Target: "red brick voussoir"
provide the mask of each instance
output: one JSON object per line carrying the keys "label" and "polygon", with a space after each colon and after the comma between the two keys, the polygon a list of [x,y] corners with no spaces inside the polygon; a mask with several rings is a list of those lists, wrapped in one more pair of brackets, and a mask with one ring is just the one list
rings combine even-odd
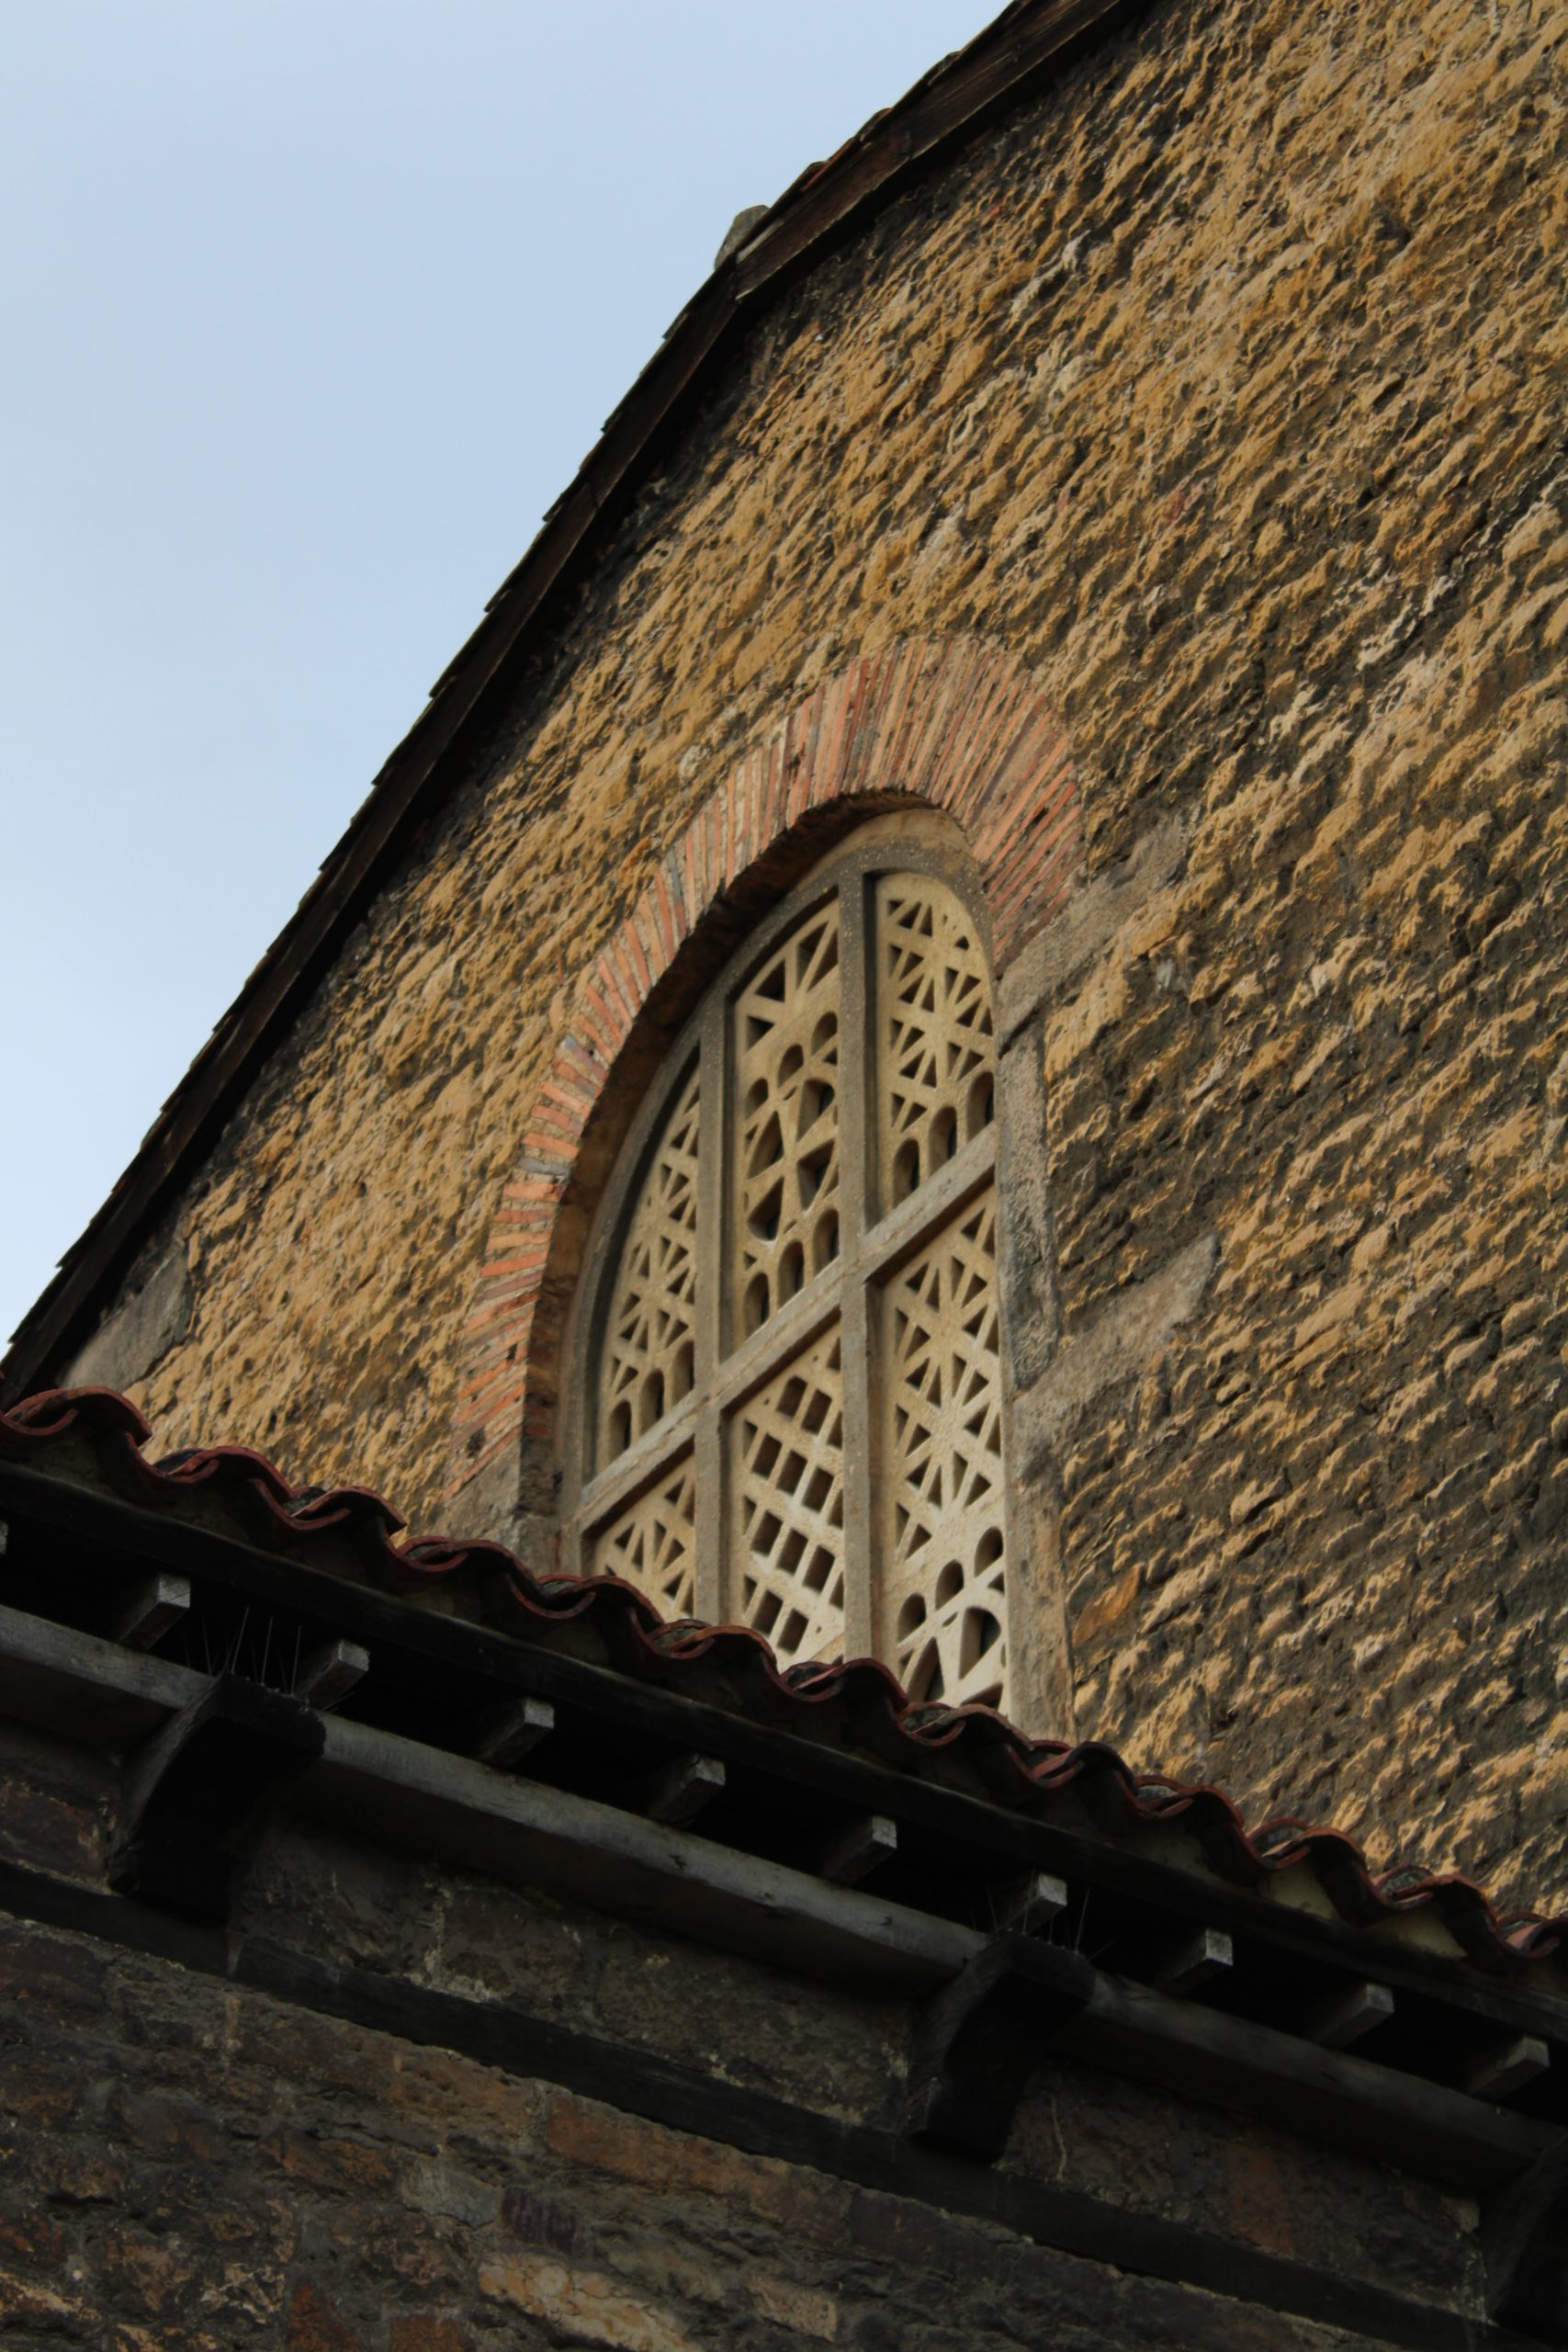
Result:
{"label": "red brick voussoir", "polygon": [[942,808],[956,822],[974,858],[991,917],[995,966],[998,976],[1057,910],[1081,870],[1082,832],[1077,776],[1068,741],[1031,673],[1007,649],[976,638],[937,642],[904,640],[861,659],[820,687],[737,765],[665,857],[638,902],[578,983],[570,1014],[492,1221],[463,1338],[463,1360],[446,1488],[449,1501],[523,1438],[549,1438],[555,1380],[539,1378],[543,1323],[553,1351],[559,1315],[542,1316],[558,1218],[585,1133],[644,1007],[682,947],[757,862],[818,811],[861,798],[883,808],[892,799]]}

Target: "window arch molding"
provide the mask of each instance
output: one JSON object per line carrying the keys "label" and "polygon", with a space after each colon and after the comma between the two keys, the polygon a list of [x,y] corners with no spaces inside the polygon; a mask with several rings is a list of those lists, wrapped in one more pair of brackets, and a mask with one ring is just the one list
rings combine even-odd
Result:
{"label": "window arch molding", "polygon": [[570,1331],[561,1453],[562,1566],[635,1580],[667,1614],[747,1623],[766,1635],[784,1666],[846,1653],[881,1656],[918,1698],[1002,1703],[1010,1656],[1002,1351],[997,1253],[994,990],[985,898],[955,827],[930,811],[867,820],[775,906],[714,979],[669,1051],[626,1136],[594,1221]]}
{"label": "window arch molding", "polygon": [[[934,808],[950,815],[973,861],[990,918],[998,986],[1051,923],[1084,871],[1084,826],[1073,749],[1034,673],[1005,645],[976,638],[892,640],[825,680],[764,733],[649,858],[641,897],[573,969],[551,1009],[554,1053],[532,1098],[519,1104],[517,1151],[498,1186],[457,1340],[451,1441],[443,1488],[448,1522],[503,1539],[541,1571],[557,1562],[557,1506],[552,1486],[564,1338],[592,1212],[626,1126],[625,1109],[717,960],[703,944],[730,909],[753,912],[797,877],[811,855],[860,820],[890,808]],[[1051,1317],[1037,1200],[1044,1147],[1037,1055],[1004,1054],[1003,1096],[1017,1095],[1017,1115],[1001,1120],[1001,1144],[1021,1155],[1015,1181],[1003,1182],[1004,1289],[1040,1296],[1045,1313],[1018,1321],[1026,1380],[1043,1368],[1029,1331],[1045,1331]],[[1070,1692],[1052,1503],[1043,1498],[1014,1571],[1031,1582],[1030,1687],[1053,1720],[1066,1720]]]}

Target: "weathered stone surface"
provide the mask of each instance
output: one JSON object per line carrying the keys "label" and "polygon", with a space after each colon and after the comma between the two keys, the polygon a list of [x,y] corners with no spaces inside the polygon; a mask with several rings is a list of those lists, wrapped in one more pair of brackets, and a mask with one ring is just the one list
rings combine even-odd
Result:
{"label": "weathered stone surface", "polygon": [[1567,1655],[1564,1169],[1568,1118],[1568,745],[1564,14],[1558,0],[1431,0],[1393,11],[1345,0],[1199,0],[1155,7],[895,206],[783,303],[641,500],[489,762],[382,896],[183,1204],[195,1292],[191,1325],[135,1392],[169,1440],[259,1442],[300,1475],[380,1483],[420,1519],[433,1519],[459,1376],[458,1342],[491,1224],[581,976],[735,762],[822,680],[899,638],[982,637],[1027,663],[1066,729],[1079,776],[1091,892],[1159,828],[1180,825],[1185,856],[1055,990],[1043,1027],[1053,1285],[1065,1349],[1202,1236],[1219,1237],[1215,1279],[1157,1364],[1101,1385],[1077,1414],[1058,1470],[1077,1725],[1169,1770],[1222,1779],[1249,1808],[1307,1810],[1540,1900],[1563,1898],[1568,1774],[1555,1670]]}
{"label": "weathered stone surface", "polygon": [[[989,2219],[859,2185],[860,2150],[826,2145],[822,2170],[784,2154],[775,2111],[896,2137],[920,2005],[865,1996],[485,1880],[432,1856],[408,1859],[285,1814],[268,1830],[219,1957],[184,1967],[160,1949],[177,1924],[123,1906],[112,1928],[146,1950],[6,1916],[0,1928],[0,2337],[29,2351],[61,2340],[133,2352],[486,2352],[574,2344],[627,2352],[772,2352],[792,2342],[949,2351],[1225,2352],[1250,2341],[1273,2352],[1351,2352],[1366,2340],[1316,2329],[1244,2295],[1208,2293],[1034,2241],[1009,2220],[1032,2183],[1097,2199],[1114,2229],[1156,2220],[1233,2255],[1280,2257],[1440,2312],[1474,2314],[1481,2285],[1473,2206],[1417,2178],[1075,2063],[1021,2051],[1025,2081],[1003,2165],[1012,2185]],[[564,2028],[627,2105],[479,2063],[440,2044],[419,2006],[433,1997],[539,2030],[545,2052]],[[97,1759],[41,1741],[8,1751],[12,1782],[89,1781]],[[679,2075],[713,2130],[676,2129],[629,2108]],[[334,2015],[358,1970],[394,2032]],[[297,2000],[254,1989],[257,1953],[296,1969]]]}
{"label": "weathered stone surface", "polygon": [[1195,1318],[1219,1258],[1218,1237],[1205,1233],[1166,1265],[1109,1298],[1097,1314],[1060,1345],[1048,1371],[1029,1393],[1021,1417],[1036,1450],[1019,1466],[1024,1477],[1038,1477],[1057,1458],[1081,1421],[1089,1418],[1108,1391],[1123,1391],[1137,1375],[1155,1374],[1180,1329]]}
{"label": "weathered stone surface", "polygon": [[998,989],[998,1031],[1004,1049],[1027,1022],[1050,1009],[1081,970],[1124,931],[1146,916],[1147,903],[1176,876],[1185,853],[1186,831],[1179,817],[1166,816],[1134,842],[1124,863],[1099,874],[1081,886],[1003,977]]}
{"label": "weathered stone surface", "polygon": [[[1348,2352],[1362,2341],[1233,2300],[1126,2274],[916,2203],[618,2111],[613,2107],[322,2016],[153,1960],[30,1927],[12,1933],[12,1970],[41,1988],[28,2013],[32,2065],[71,2075],[82,2096],[71,2113],[15,2098],[10,2070],[0,2080],[0,2312],[8,2343],[73,2341],[160,2352],[218,2352],[249,2340],[298,2352],[524,2352],[562,2342],[626,2352],[764,2352],[789,2341],[1008,2352],[1046,2342],[1081,2352],[1225,2352],[1243,2340],[1280,2352]],[[1055,2068],[1025,2102],[1008,2163],[1024,2176],[1084,2188],[1107,2201],[1465,2311],[1476,2305],[1472,2217],[1459,2199],[1120,2085]],[[92,1962],[100,1996],[89,2013],[52,1994]],[[836,1996],[817,1988],[815,2010],[841,2032]],[[752,2030],[767,2043],[765,1973]]]}
{"label": "weathered stone surface", "polygon": [[127,1291],[73,1363],[68,1375],[73,1385],[107,1385],[123,1391],[148,1378],[167,1353],[186,1337],[190,1328],[193,1298],[187,1258],[183,1242],[176,1238],[145,1266],[138,1268]]}
{"label": "weathered stone surface", "polygon": [[691,2339],[664,2313],[640,2297],[628,2294],[602,2274],[573,2268],[550,2256],[519,2253],[498,2257],[481,2265],[478,2281],[484,2296],[504,2301],[565,2332],[572,2342],[611,2347],[611,2352],[696,2352]]}

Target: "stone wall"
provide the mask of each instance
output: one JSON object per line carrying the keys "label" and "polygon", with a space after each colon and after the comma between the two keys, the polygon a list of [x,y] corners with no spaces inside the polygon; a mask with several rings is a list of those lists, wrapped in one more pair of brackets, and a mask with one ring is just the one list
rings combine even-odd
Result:
{"label": "stone wall", "polygon": [[[0,1984],[29,2022],[29,2044],[0,2052],[6,2172],[0,2192],[0,2326],[15,2352],[85,2343],[98,2352],[537,2352],[561,2342],[632,2352],[775,2352],[824,2342],[867,2352],[1005,2352],[1046,2343],[1069,2352],[1230,2352],[1244,2340],[1276,2352],[1349,2352],[1369,2339],[1048,2251],[994,2229],[629,2116],[604,2103],[178,1973],[51,1931],[0,1929]],[[1292,2245],[1291,2187],[1260,2134],[1242,2134],[1212,2184],[1235,2213]],[[1443,2242],[1434,2229],[1406,2247],[1416,2280]]]}
{"label": "stone wall", "polygon": [[[0,2044],[0,2330],[9,2352],[535,2352],[561,2342],[624,2352],[773,2352],[826,2343],[854,2352],[1353,2352],[1369,2339],[1245,2300],[1141,2275],[1134,2252],[1113,2267],[773,2153],[651,2121],[625,2108],[245,1984],[243,1953],[257,1939],[313,1963],[318,1983],[359,1969],[376,1987],[409,1987],[592,2034],[603,2046],[853,2123],[897,2127],[911,2023],[907,2003],[847,1993],[287,1819],[269,1831],[218,1965],[202,1971],[158,1951],[182,1924],[123,1905],[106,1936],[19,1917],[9,1876],[0,1921],[0,1988],[11,2023]],[[1006,2160],[1010,2175],[1081,2192],[1124,2217],[1154,2216],[1244,2257],[1252,2252],[1440,2313],[1475,2314],[1479,2290],[1472,2201],[1063,2063],[1046,2062],[1021,2109]],[[96,1893],[115,1822],[118,1776],[85,1750],[8,1725],[0,1736],[0,1864]]]}
{"label": "stone wall", "polygon": [[[459,1344],[494,1211],[581,978],[733,763],[820,682],[900,638],[981,637],[1026,664],[1069,737],[1082,796],[1089,920],[1046,969],[1024,1039],[1047,1083],[1047,1182],[1063,1354],[1043,1374],[1030,1478],[1059,1504],[1081,1731],[1116,1738],[1141,1762],[1221,1778],[1252,1809],[1303,1808],[1541,1899],[1562,1899],[1565,1779],[1553,1674],[1568,1669],[1562,1202],[1568,1088],[1562,655],[1568,638],[1563,12],[1560,0],[1431,0],[1393,11],[1337,0],[1165,0],[891,209],[779,308],[650,485],[493,757],[378,903],[179,1212],[194,1309],[136,1394],[168,1439],[258,1442],[300,1475],[381,1484],[419,1518],[434,1513],[457,1401]],[[1213,1271],[1140,1350],[1113,1313],[1201,1261]]]}

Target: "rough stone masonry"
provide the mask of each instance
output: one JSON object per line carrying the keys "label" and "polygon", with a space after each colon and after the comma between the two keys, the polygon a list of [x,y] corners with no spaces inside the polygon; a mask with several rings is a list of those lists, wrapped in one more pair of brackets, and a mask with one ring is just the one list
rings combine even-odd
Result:
{"label": "rough stone masonry", "polygon": [[[131,1275],[156,1356],[118,1367],[168,1440],[256,1442],[299,1476],[380,1485],[421,1522],[463,1516],[438,1490],[460,1374],[458,1341],[491,1218],[580,975],[733,763],[817,683],[902,638],[986,639],[1027,663],[1071,741],[1084,808],[1083,954],[1058,958],[1039,1039],[1052,1316],[1032,1478],[1057,1532],[1076,1724],[1154,1766],[1223,1781],[1250,1811],[1303,1810],[1544,1903],[1563,1898],[1568,1662],[1565,1149],[1568,1146],[1568,695],[1567,14],[1560,0],[1168,0],[1122,20],[1030,101],[918,181],[778,304],[652,477],[491,752],[422,833]],[[1117,1352],[1127,1301],[1180,1295],[1153,1347]]]}
{"label": "rough stone masonry", "polygon": [[[563,2344],[622,2352],[770,2352],[835,2343],[863,2352],[1009,2352],[1047,2343],[1066,2352],[1358,2352],[1387,2339],[1376,2321],[1389,2298],[1453,2344],[1498,2343],[1481,2321],[1474,2198],[1065,2061],[1039,2064],[1010,2138],[1008,2183],[1103,2211],[1120,2262],[1033,2243],[1003,2217],[953,2211],[635,2110],[634,2077],[681,2072],[834,2124],[896,2130],[909,2064],[910,2009],[884,1992],[837,1989],[298,1818],[271,1826],[226,1935],[231,1956],[258,1944],[383,1991],[395,2008],[381,2025],[179,1962],[179,1922],[114,1939],[8,1915],[0,1928],[0,1987],[12,2025],[0,2040],[0,2335],[19,2352],[85,2344],[97,2352],[537,2352]],[[0,1872],[47,1871],[54,1887],[100,1888],[121,1801],[119,1774],[73,1741],[0,1726]],[[402,1989],[478,2013],[588,2032],[626,2072],[618,2100],[520,2075],[391,2022]],[[1253,2296],[1249,2263],[1287,2280],[1314,2271],[1371,2311],[1370,2329],[1303,2317]],[[1142,2232],[1207,2237],[1218,2258],[1206,2286],[1151,2275]]]}

